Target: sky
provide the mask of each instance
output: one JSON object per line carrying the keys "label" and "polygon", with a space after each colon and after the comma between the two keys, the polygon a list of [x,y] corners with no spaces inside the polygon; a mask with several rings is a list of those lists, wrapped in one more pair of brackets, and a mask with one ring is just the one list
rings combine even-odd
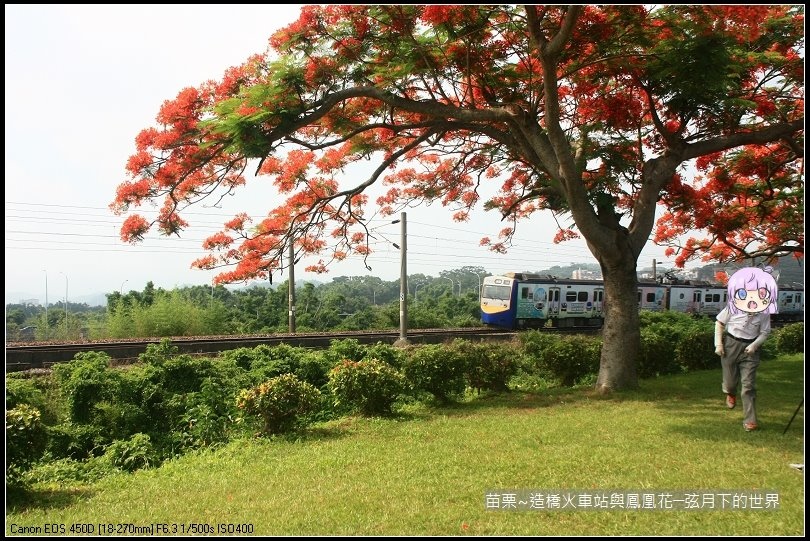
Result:
{"label": "sky", "polygon": [[[192,261],[206,254],[200,243],[239,211],[260,219],[281,201],[264,179],[251,180],[219,208],[195,207],[182,214],[192,225],[177,238],[150,233],[140,245],[122,243],[118,234],[123,220],[108,210],[117,186],[126,179],[125,164],[135,149],[134,139],[141,130],[154,125],[160,105],[186,87],[195,87],[209,79],[219,80],[226,69],[243,63],[251,55],[265,51],[270,34],[296,20],[301,5],[13,5],[5,4],[5,261],[6,303],[27,299],[80,302],[92,295],[142,289],[149,280],[163,289],[210,284],[216,272],[190,268]],[[468,223],[453,222],[452,211],[437,204],[407,210],[407,273],[438,276],[441,271],[477,265],[494,274],[511,271],[535,271],[575,263],[597,263],[582,240],[553,245],[557,224],[549,212],[519,223],[513,247],[503,256],[478,245],[482,236],[494,238],[505,225],[494,212],[476,212]],[[359,257],[331,265],[329,274],[320,275],[302,271],[318,258],[305,258],[296,266],[295,279],[328,282],[332,277],[373,275],[389,281],[399,278],[400,256],[393,243],[400,244],[400,225],[391,223],[396,216],[373,222],[377,236],[367,270]],[[651,266],[653,259],[668,267],[663,248],[648,242],[639,259],[639,267]]]}

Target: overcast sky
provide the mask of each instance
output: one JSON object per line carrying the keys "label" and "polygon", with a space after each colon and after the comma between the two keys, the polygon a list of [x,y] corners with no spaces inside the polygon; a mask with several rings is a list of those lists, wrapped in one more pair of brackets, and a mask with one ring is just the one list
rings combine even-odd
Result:
{"label": "overcast sky", "polygon": [[[6,303],[34,297],[44,302],[46,279],[51,303],[64,299],[66,290],[71,303],[91,294],[143,288],[147,281],[168,289],[183,285],[210,284],[215,272],[190,269],[190,262],[204,254],[200,242],[240,210],[259,218],[280,202],[263,180],[251,182],[221,208],[195,208],[183,215],[192,225],[180,238],[164,238],[153,233],[140,245],[123,244],[119,238],[121,220],[108,210],[117,186],[127,178],[124,167],[140,130],[153,125],[160,105],[184,88],[220,78],[225,70],[264,50],[271,33],[295,20],[301,6],[241,5],[111,5],[5,5],[5,140],[5,266]],[[481,236],[495,237],[503,225],[496,214],[480,211],[469,223],[453,223],[450,210],[437,205],[408,210],[408,272],[437,276],[442,271],[469,265],[481,266],[493,273],[542,269],[572,263],[596,263],[581,240],[554,246],[555,221],[548,213],[519,225],[515,246],[504,257],[478,247]],[[375,275],[389,281],[399,277],[399,252],[386,241],[399,242],[399,226],[377,222],[380,240],[366,270],[358,258],[332,265],[329,275],[304,274],[303,267],[317,259],[302,261],[296,269],[296,278],[327,281],[336,276]],[[639,266],[650,266],[653,258],[664,261],[664,249],[649,243],[639,261]]]}

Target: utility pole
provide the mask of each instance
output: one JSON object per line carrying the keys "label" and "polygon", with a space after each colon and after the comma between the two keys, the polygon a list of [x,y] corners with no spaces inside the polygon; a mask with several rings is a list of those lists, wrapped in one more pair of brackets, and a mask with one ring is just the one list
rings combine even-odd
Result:
{"label": "utility pole", "polygon": [[47,340],[49,334],[48,311],[48,287],[47,270],[43,269],[43,272],[45,272],[45,337]]}
{"label": "utility pole", "polygon": [[657,278],[657,263],[656,259],[653,259],[652,262],[652,268],[653,280],[656,280]]}
{"label": "utility pole", "polygon": [[[401,262],[400,289],[400,332],[399,339],[393,344],[403,346],[408,344],[407,335],[407,299],[408,295],[407,274],[407,242],[406,237],[407,233],[406,218],[406,212],[402,212],[401,217],[399,221],[401,225],[401,246],[393,245],[400,249]],[[396,220],[391,223],[397,223]]]}
{"label": "utility pole", "polygon": [[294,248],[292,238],[290,236],[289,253],[288,257],[289,261],[289,284],[288,288],[289,324],[289,333],[296,333],[295,308],[295,288],[294,265],[295,262],[294,257]]}
{"label": "utility pole", "polygon": [[68,339],[68,277],[66,273],[59,272],[65,276],[65,338]]}

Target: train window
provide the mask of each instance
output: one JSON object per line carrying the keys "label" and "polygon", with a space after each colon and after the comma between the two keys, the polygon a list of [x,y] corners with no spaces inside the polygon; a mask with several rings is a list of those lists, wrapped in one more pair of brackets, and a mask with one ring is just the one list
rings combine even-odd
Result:
{"label": "train window", "polygon": [[503,300],[509,300],[511,295],[511,289],[509,286],[497,285],[488,285],[484,285],[482,298],[488,299]]}
{"label": "train window", "polygon": [[596,290],[594,297],[595,297],[594,300],[598,302],[603,300],[603,293],[605,293],[601,290],[597,291]]}
{"label": "train window", "polygon": [[684,299],[685,296],[684,293],[680,293],[679,297],[680,299]]}
{"label": "train window", "polygon": [[550,292],[549,299],[550,302],[559,302],[559,290],[554,290]]}
{"label": "train window", "polygon": [[578,300],[577,299],[577,292],[573,291],[567,291],[566,294],[566,301],[570,302]]}
{"label": "train window", "polygon": [[785,302],[788,303],[792,303],[793,301],[793,297],[792,295],[788,295],[785,299]]}
{"label": "train window", "polygon": [[723,302],[726,303],[727,301],[727,292],[723,294]]}
{"label": "train window", "polygon": [[655,293],[653,292],[651,293],[647,293],[647,294],[646,298],[647,302],[655,302]]}
{"label": "train window", "polygon": [[588,296],[589,296],[587,291],[580,291],[578,294],[577,300],[580,302],[585,302],[588,300]]}
{"label": "train window", "polygon": [[701,300],[702,294],[700,291],[696,291],[694,292],[693,301],[700,302]]}
{"label": "train window", "polygon": [[521,298],[523,299],[527,299],[529,296],[529,288],[525,286],[521,288]]}

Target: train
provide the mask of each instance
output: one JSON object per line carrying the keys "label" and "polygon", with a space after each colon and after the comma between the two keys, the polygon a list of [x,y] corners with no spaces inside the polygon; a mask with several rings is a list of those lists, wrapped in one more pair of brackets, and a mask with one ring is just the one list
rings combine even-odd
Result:
{"label": "train", "polygon": [[[605,307],[604,284],[601,280],[565,279],[553,276],[519,272],[510,272],[505,274],[485,277],[482,283],[480,305],[482,325],[512,330],[550,327],[559,328],[599,328],[603,324]],[[726,286],[701,281],[675,280],[670,283],[656,280],[638,280],[638,306],[640,310],[659,311],[670,310],[698,316],[715,317],[728,303]],[[776,313],[771,316],[774,322],[804,321],[803,286],[779,286]]]}

